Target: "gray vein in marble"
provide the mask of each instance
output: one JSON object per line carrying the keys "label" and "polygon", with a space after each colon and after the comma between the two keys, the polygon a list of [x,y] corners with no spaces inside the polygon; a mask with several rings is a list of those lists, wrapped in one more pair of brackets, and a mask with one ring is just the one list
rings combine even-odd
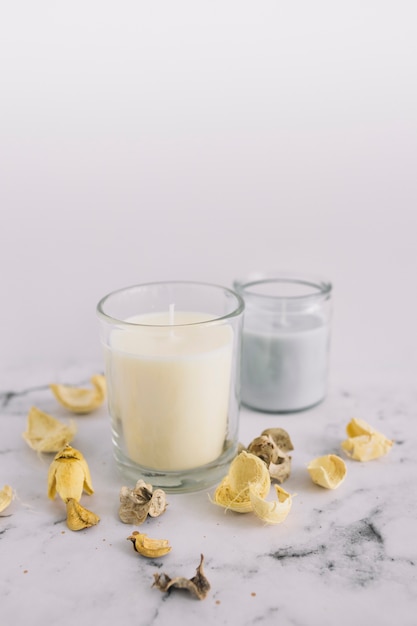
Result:
{"label": "gray vein in marble", "polygon": [[289,547],[270,552],[267,556],[284,565],[291,564],[298,568],[317,572],[322,576],[329,576],[329,572],[343,579],[347,579],[352,586],[366,587],[384,576],[384,564],[388,562],[401,561],[412,568],[416,565],[413,560],[394,559],[387,556],[385,549],[383,536],[376,526],[373,516],[343,526],[331,524],[328,531],[318,537],[316,541],[306,543],[297,548]]}

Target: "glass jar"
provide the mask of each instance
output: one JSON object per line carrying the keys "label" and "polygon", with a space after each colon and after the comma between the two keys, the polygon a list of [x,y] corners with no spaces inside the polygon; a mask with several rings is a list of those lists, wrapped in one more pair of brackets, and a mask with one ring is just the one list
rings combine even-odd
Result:
{"label": "glass jar", "polygon": [[287,274],[271,273],[249,275],[246,279],[235,281],[234,286],[245,302],[245,310],[242,353],[241,390],[242,403],[259,411],[282,413],[298,411],[312,407],[322,401],[326,395],[329,359],[332,284],[324,280]]}
{"label": "glass jar", "polygon": [[240,346],[244,304],[240,296],[231,290],[220,286],[190,282],[161,282],[134,286],[117,291],[104,297],[97,306],[101,339],[104,349],[109,411],[111,418],[115,459],[123,474],[135,482],[139,478],[168,491],[190,491],[207,487],[221,479],[237,450],[238,440]]}

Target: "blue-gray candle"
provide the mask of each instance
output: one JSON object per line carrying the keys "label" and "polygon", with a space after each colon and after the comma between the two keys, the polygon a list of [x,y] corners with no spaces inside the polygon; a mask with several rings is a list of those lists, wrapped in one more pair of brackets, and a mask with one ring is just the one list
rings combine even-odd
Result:
{"label": "blue-gray candle", "polygon": [[279,277],[234,284],[246,302],[243,337],[241,372],[241,397],[244,404],[258,410],[272,412],[290,412],[308,408],[320,402],[326,396],[330,334],[330,301],[331,287],[329,283],[284,277]]}

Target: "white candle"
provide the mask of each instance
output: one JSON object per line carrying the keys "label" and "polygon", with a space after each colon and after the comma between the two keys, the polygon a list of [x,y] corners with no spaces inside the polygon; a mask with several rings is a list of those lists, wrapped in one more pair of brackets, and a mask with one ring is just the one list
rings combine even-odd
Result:
{"label": "white candle", "polygon": [[113,329],[106,352],[106,373],[109,383],[109,404],[116,430],[122,440],[120,444],[133,462],[155,470],[172,471],[191,469],[214,461],[222,454],[226,438],[233,349],[233,329],[228,325],[200,325],[196,323],[212,319],[210,315],[192,312],[175,311],[172,304],[167,312],[144,315],[129,318],[126,327]]}

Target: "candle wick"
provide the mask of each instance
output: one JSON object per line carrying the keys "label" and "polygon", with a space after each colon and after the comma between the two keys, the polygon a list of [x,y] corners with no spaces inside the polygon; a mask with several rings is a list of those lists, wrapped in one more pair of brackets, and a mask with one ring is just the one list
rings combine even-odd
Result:
{"label": "candle wick", "polygon": [[[175,318],[175,305],[176,304],[172,303],[169,305],[168,322],[170,326],[174,326]],[[170,329],[169,334],[170,338],[174,338],[175,337],[175,333],[174,329]]]}
{"label": "candle wick", "polygon": [[169,325],[174,325],[174,316],[175,304],[173,303],[169,305]]}

